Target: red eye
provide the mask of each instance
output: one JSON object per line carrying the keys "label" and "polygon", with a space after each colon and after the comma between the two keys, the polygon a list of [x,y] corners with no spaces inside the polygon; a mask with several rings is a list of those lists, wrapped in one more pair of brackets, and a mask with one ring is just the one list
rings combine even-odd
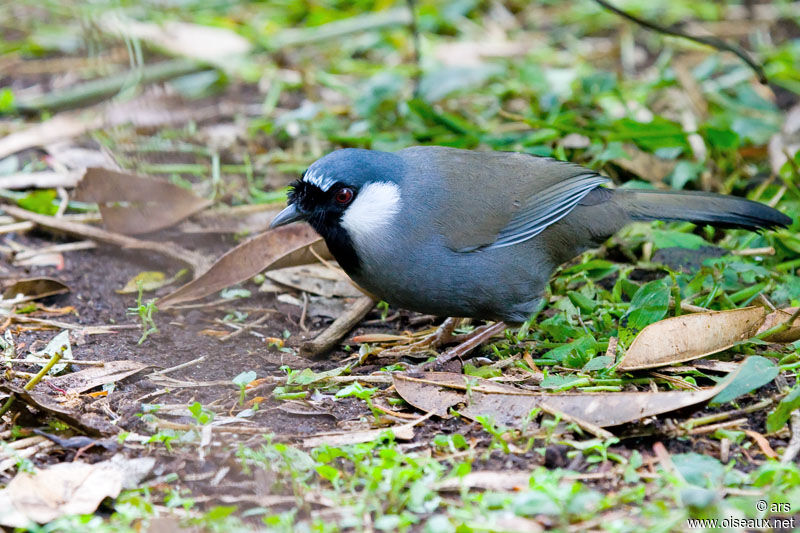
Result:
{"label": "red eye", "polygon": [[340,188],[335,194],[334,198],[336,202],[342,205],[346,205],[350,203],[354,196],[354,191],[350,188]]}

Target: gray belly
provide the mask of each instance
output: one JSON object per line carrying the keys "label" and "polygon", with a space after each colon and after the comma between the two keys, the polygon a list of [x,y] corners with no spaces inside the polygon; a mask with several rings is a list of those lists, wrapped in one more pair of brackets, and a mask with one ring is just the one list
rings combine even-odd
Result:
{"label": "gray belly", "polygon": [[362,271],[352,277],[356,282],[371,293],[395,306],[428,314],[503,320],[514,323],[523,321],[534,311],[554,267],[534,240],[510,247],[461,253],[436,245],[415,247],[411,254],[401,254],[391,250],[365,254],[360,251]]}

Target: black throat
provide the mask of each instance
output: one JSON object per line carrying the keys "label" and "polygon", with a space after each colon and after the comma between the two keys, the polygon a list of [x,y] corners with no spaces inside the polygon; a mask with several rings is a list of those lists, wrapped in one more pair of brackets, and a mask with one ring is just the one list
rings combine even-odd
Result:
{"label": "black throat", "polygon": [[329,250],[341,267],[350,275],[357,275],[360,270],[360,262],[348,232],[341,225],[341,220],[344,210],[332,207],[328,199],[329,193],[312,184],[298,180],[293,185],[289,197],[289,202],[295,204],[301,212],[306,213],[306,220],[324,239]]}

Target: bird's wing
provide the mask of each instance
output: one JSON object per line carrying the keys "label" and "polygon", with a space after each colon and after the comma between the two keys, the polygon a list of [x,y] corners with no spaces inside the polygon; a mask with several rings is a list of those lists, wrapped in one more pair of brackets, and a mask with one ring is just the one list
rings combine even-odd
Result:
{"label": "bird's wing", "polygon": [[588,171],[550,186],[540,192],[528,198],[525,206],[514,214],[508,224],[498,233],[495,241],[486,248],[496,248],[508,246],[523,242],[539,234],[552,224],[566,216],[591,191],[609,180],[601,175]]}
{"label": "bird's wing", "polygon": [[427,189],[429,195],[435,194],[429,183],[434,179],[442,185],[443,193],[436,203],[423,198],[424,203],[431,205],[434,224],[444,237],[447,246],[456,251],[463,252],[514,245],[532,238],[567,215],[588,194],[609,179],[576,164],[517,153],[497,152],[479,152],[440,147],[416,147],[399,152],[414,167],[419,179],[414,186]]}

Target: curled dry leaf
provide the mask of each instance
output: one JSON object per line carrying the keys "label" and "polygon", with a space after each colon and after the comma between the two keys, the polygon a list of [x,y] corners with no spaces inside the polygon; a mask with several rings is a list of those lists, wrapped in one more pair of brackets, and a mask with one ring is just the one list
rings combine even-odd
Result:
{"label": "curled dry leaf", "polygon": [[130,235],[153,232],[173,225],[210,205],[210,201],[199,197],[189,190],[167,182],[123,172],[119,172],[101,168],[88,168],[77,187],[75,193],[75,200],[98,203],[106,227],[112,231]]}
{"label": "curled dry leaf", "polygon": [[118,454],[110,460],[91,464],[76,462],[59,463],[33,472],[20,472],[0,494],[0,524],[10,527],[27,527],[31,521],[44,524],[62,516],[93,513],[105,498],[118,496],[123,488],[134,488],[148,474],[155,464],[155,458],[128,459]]}
{"label": "curled dry leaf", "polygon": [[[768,314],[763,323],[759,328],[756,334],[760,334],[789,320],[798,308],[792,307],[790,308],[780,309]],[[790,343],[800,339],[800,318],[797,318],[788,328],[783,331],[767,336],[763,340],[776,343]]]}
{"label": "curled dry leaf", "polygon": [[14,282],[3,291],[3,299],[8,300],[15,299],[20,296],[24,299],[19,301],[24,301],[38,299],[60,294],[65,294],[70,292],[70,288],[65,284],[59,280],[53,278],[43,277],[33,278],[21,279]]}
{"label": "curled dry leaf", "polygon": [[722,351],[741,341],[754,336],[763,322],[766,313],[763,307],[749,307],[724,311],[710,311],[679,316],[665,319],[647,326],[635,338],[618,368],[623,371],[653,368],[691,360]]}
{"label": "curled dry leaf", "polygon": [[311,264],[285,268],[269,272],[265,276],[275,282],[305,292],[330,298],[335,297],[361,297],[364,293],[354,286],[349,277],[342,271],[322,265]]}
{"label": "curled dry leaf", "polygon": [[313,230],[310,226],[303,224],[296,224],[277,228],[258,235],[246,241],[229,251],[217,260],[208,271],[159,300],[157,304],[159,308],[165,308],[186,302],[202,298],[229,286],[246,280],[263,271],[316,262],[318,257],[331,258],[323,240]]}
{"label": "curled dry leaf", "polygon": [[507,385],[454,373],[427,372],[415,375],[393,374],[393,383],[399,395],[410,404],[424,411],[444,417],[452,406],[462,415],[472,420],[481,415],[490,415],[497,423],[511,427],[520,427],[526,424],[529,413],[544,401],[551,408],[569,415],[577,421],[601,427],[609,427],[676,410],[708,400],[721,390],[719,386],[698,391],[545,394],[535,393]]}
{"label": "curled dry leaf", "polygon": [[116,383],[150,366],[144,363],[128,360],[106,361],[102,367],[90,367],[77,372],[49,379],[49,384],[68,393],[81,393],[96,387],[111,383]]}

